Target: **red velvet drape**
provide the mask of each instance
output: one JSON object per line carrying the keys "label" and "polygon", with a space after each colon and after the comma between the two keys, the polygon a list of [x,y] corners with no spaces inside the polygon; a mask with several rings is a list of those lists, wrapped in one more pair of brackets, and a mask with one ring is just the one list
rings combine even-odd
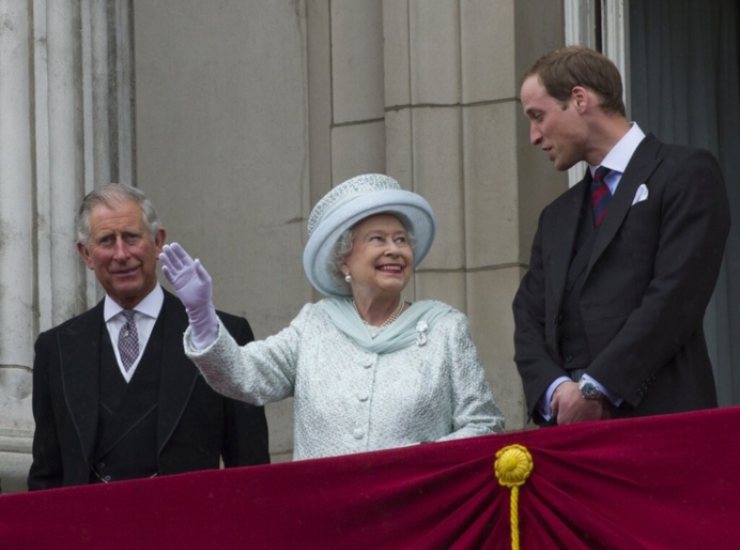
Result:
{"label": "red velvet drape", "polygon": [[515,442],[528,448],[535,468],[519,495],[521,549],[679,549],[740,548],[740,407],[691,413],[593,423],[467,439],[350,456],[81,487],[0,496],[0,548],[17,550],[46,548],[63,549],[202,548],[226,549],[341,548],[417,549],[466,548],[510,548],[509,489],[497,485],[492,464],[497,450]]}

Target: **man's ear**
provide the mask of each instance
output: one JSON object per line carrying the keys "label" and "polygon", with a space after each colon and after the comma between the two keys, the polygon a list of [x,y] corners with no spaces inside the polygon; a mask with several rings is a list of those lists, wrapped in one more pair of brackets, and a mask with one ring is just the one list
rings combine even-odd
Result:
{"label": "man's ear", "polygon": [[76,245],[78,253],[83,261],[90,270],[94,270],[94,265],[89,251],[87,247],[81,241],[77,241]]}
{"label": "man's ear", "polygon": [[589,105],[590,100],[591,102],[591,97],[588,90],[581,86],[574,86],[571,91],[571,99],[576,110],[582,113]]}
{"label": "man's ear", "polygon": [[166,230],[163,228],[159,228],[156,233],[154,237],[154,241],[157,251],[161,252],[164,245],[166,241]]}

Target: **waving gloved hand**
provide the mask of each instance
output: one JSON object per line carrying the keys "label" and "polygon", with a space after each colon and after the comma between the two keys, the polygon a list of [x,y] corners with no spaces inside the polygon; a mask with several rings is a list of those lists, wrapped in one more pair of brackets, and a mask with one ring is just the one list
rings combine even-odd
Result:
{"label": "waving gloved hand", "polygon": [[164,246],[162,252],[159,257],[162,263],[162,270],[165,276],[175,289],[176,293],[186,308],[191,327],[192,344],[198,349],[204,349],[214,342],[218,334],[218,321],[212,299],[212,279],[199,260],[195,260],[177,243],[172,243]]}

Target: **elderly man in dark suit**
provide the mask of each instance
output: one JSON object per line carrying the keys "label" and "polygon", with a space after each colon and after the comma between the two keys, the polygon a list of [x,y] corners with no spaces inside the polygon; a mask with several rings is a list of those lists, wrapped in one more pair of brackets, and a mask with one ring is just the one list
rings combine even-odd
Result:
{"label": "elderly man in dark suit", "polygon": [[[88,194],[80,206],[77,222],[78,235],[77,250],[88,268],[94,271],[107,296],[90,310],[40,335],[36,343],[33,377],[33,412],[36,424],[28,483],[30,490],[146,477],[219,467],[221,460],[226,467],[269,463],[266,420],[263,409],[225,398],[211,390],[184,354],[182,338],[189,321],[181,301],[161,288],[156,278],[156,262],[166,238],[151,202],[137,189],[121,184],[109,184]],[[246,319],[219,313],[226,327],[243,344],[254,338]]]}
{"label": "elderly man in dark suit", "polygon": [[715,285],[729,229],[729,213],[726,192],[717,162],[707,151],[662,143],[625,118],[621,78],[614,64],[595,50],[568,46],[540,58],[525,76],[521,90],[521,103],[530,123],[530,142],[543,150],[558,170],[566,170],[581,160],[589,164],[584,179],[543,209],[532,249],[530,265],[514,300],[515,332],[515,360],[522,379],[530,416],[540,424],[562,424],[606,418],[668,413],[716,406],[716,391],[702,327],[703,315]]}

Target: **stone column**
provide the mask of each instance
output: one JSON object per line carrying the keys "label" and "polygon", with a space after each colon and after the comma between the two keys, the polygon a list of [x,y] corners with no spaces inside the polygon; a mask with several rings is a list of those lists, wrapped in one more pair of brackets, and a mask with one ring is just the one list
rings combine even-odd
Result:
{"label": "stone column", "polygon": [[0,219],[3,237],[0,241],[0,476],[4,492],[24,489],[33,431],[30,394],[33,345],[37,334],[87,309],[97,298],[95,282],[78,259],[75,250],[74,212],[83,194],[97,184],[122,175],[131,183],[133,134],[131,120],[128,22],[129,0],[0,0],[0,122]]}
{"label": "stone column", "polygon": [[33,198],[29,186],[32,173],[31,98],[28,92],[31,80],[28,70],[29,40],[29,12],[27,3],[10,0],[3,0],[0,4],[0,103],[0,291],[0,479],[6,491],[14,485],[5,472],[22,468],[24,454],[29,448],[29,396],[31,389],[30,367],[32,354],[34,289],[33,270]]}

